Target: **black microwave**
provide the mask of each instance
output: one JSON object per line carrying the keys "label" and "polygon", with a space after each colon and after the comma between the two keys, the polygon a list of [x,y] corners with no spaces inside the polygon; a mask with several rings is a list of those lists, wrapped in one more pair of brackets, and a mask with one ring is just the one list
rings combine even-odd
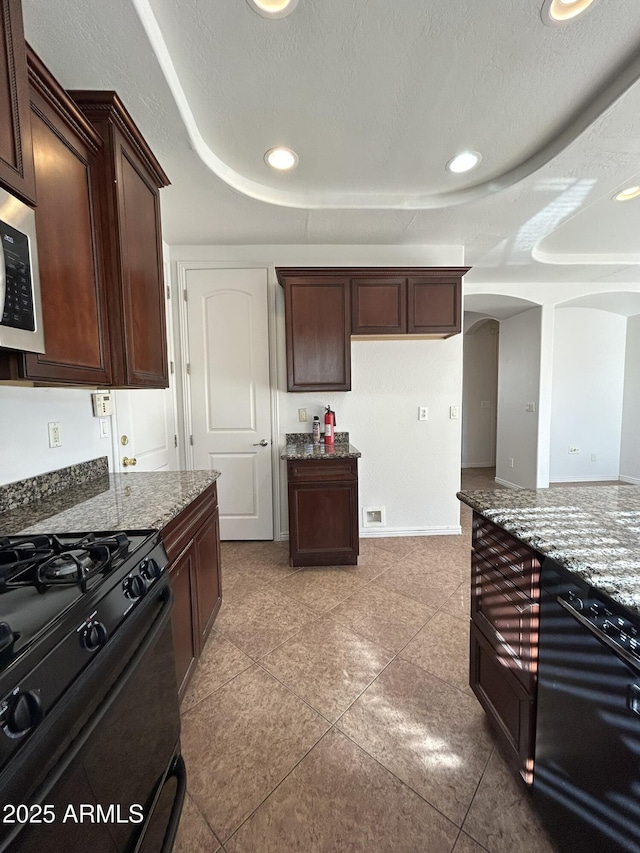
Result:
{"label": "black microwave", "polygon": [[36,241],[35,214],[32,209],[4,190],[0,188],[0,347],[36,352],[44,352],[44,336],[42,326],[41,300]]}

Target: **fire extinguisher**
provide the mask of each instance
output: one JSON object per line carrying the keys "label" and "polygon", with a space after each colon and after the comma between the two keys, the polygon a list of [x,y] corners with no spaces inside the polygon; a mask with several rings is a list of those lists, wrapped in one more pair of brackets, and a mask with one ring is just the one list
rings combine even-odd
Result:
{"label": "fire extinguisher", "polygon": [[335,419],[335,412],[331,410],[330,405],[327,404],[324,419],[324,443],[334,445],[336,420]]}

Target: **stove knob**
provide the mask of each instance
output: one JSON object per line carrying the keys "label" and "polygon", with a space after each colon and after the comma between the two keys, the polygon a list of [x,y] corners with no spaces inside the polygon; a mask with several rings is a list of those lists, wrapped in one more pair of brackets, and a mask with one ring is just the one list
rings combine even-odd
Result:
{"label": "stove knob", "polygon": [[92,651],[105,644],[108,638],[108,633],[106,628],[101,622],[92,622],[85,627],[81,634],[81,642],[85,649]]}
{"label": "stove knob", "polygon": [[124,580],[123,585],[124,592],[127,597],[134,600],[140,598],[146,591],[146,584],[144,578],[139,574],[134,574]]}
{"label": "stove knob", "polygon": [[41,701],[38,695],[32,691],[25,691],[17,694],[8,700],[8,708],[5,719],[4,731],[11,737],[20,737],[36,726],[43,719],[43,713]]}
{"label": "stove knob", "polygon": [[142,575],[149,580],[153,580],[159,577],[162,571],[161,568],[155,559],[151,558],[143,562],[140,568]]}
{"label": "stove knob", "polygon": [[567,595],[567,599],[573,608],[578,611],[582,611],[584,608],[584,603],[582,599],[577,596],[571,590]]}

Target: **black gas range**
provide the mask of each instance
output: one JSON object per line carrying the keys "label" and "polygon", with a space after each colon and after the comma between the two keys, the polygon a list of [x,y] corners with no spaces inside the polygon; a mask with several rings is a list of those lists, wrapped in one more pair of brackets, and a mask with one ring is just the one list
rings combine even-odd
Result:
{"label": "black gas range", "polygon": [[167,556],[157,531],[131,531],[0,537],[0,810],[0,850],[25,851],[48,849],[85,850],[89,846],[112,852],[171,850],[184,795],[185,773],[179,750],[179,714],[170,622],[171,596],[166,569]]}

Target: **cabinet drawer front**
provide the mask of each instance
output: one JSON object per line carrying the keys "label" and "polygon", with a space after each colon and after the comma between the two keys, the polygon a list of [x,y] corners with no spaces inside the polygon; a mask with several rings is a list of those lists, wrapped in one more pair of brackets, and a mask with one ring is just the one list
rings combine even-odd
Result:
{"label": "cabinet drawer front", "polygon": [[503,663],[509,666],[526,687],[530,686],[536,662],[533,647],[534,634],[537,630],[538,610],[538,603],[527,596],[497,570],[476,557],[473,564],[472,618],[494,642],[496,646],[504,646],[504,650],[512,657],[510,661],[505,657]]}
{"label": "cabinet drawer front", "polygon": [[476,513],[474,517],[473,534],[473,542],[474,560],[476,555],[498,570],[527,595],[533,598],[538,598],[540,562],[535,551]]}
{"label": "cabinet drawer front", "polygon": [[346,459],[342,460],[314,460],[288,461],[288,480],[293,481],[300,481],[321,482],[355,480],[357,476],[357,459]]}

